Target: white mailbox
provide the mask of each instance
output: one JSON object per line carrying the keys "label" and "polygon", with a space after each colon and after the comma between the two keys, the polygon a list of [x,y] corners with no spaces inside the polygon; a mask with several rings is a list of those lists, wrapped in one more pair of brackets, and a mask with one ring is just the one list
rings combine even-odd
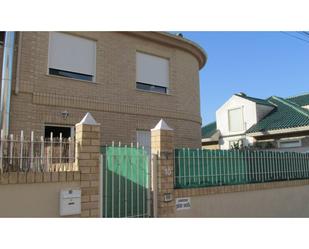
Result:
{"label": "white mailbox", "polygon": [[60,191],[60,216],[64,216],[80,214],[81,212],[81,190],[77,189],[66,189]]}

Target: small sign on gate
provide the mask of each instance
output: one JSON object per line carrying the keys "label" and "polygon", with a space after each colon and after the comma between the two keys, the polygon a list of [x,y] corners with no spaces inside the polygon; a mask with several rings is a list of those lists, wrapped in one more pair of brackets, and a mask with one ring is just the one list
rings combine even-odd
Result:
{"label": "small sign on gate", "polygon": [[185,198],[176,198],[176,211],[185,210],[191,209],[191,201],[189,197]]}

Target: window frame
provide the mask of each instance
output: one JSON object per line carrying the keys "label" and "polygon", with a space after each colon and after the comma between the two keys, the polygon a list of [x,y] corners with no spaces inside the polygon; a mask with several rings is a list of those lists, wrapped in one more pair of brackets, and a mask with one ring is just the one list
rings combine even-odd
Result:
{"label": "window frame", "polygon": [[[168,94],[168,88],[156,85],[153,85],[141,82],[136,82],[136,89],[142,91],[156,93],[164,94]],[[163,89],[164,91],[165,92],[153,90],[149,89],[149,90],[137,87],[139,86],[137,85],[143,86],[141,85],[148,86],[151,88],[154,87],[156,90],[156,88],[159,89]]]}
{"label": "window frame", "polygon": [[[89,75],[78,73],[62,70],[53,68],[49,68],[48,70],[48,74],[54,76],[63,77],[65,78],[78,80],[87,81],[93,82],[93,76],[91,75]],[[68,74],[68,76],[62,75],[60,74]],[[51,71],[55,71],[55,73],[51,73]],[[71,78],[69,75],[70,73],[72,76]],[[90,79],[85,78],[87,77],[90,77]]]}
{"label": "window frame", "polygon": [[[135,89],[139,91],[154,93],[157,93],[165,95],[169,95],[171,82],[171,69],[170,71],[171,65],[171,61],[169,57],[164,56],[151,53],[139,50],[136,50],[135,53]],[[164,87],[160,85],[156,85],[155,83],[149,82],[144,82],[138,81],[137,76],[137,66],[138,68],[137,59],[137,55],[138,53],[147,55],[164,59],[168,61],[168,87]],[[165,92],[149,90],[145,89],[138,88],[138,84],[145,85],[152,87],[162,88],[165,89]]]}
{"label": "window frame", "polygon": [[[243,132],[245,129],[244,114],[244,110],[243,106],[239,107],[230,109],[228,109],[228,128],[229,132],[234,133]],[[241,111],[241,123],[242,125],[240,130],[231,130],[231,120],[230,115],[231,111],[238,110],[240,109]]]}
{"label": "window frame", "polygon": [[[283,149],[294,148],[298,148],[302,147],[302,140],[300,139],[291,139],[287,140],[279,140],[278,143],[278,148]],[[282,146],[282,144],[288,145],[290,143],[296,143],[299,145],[295,146]]]}
{"label": "window frame", "polygon": [[[149,146],[144,147],[145,151],[146,150],[149,157],[151,156],[151,130],[140,129],[136,129],[136,142],[139,143],[138,137],[139,139],[138,133],[140,132],[145,134],[146,132],[147,136],[149,136]],[[139,145],[141,145],[140,143]]]}
{"label": "window frame", "polygon": [[[89,75],[77,72],[69,71],[57,68],[54,68],[50,67],[49,54],[51,47],[51,34],[54,32],[49,32],[48,54],[47,59],[47,75],[49,76],[56,77],[60,77],[66,79],[78,80],[79,81],[96,83],[97,61],[97,41],[93,39],[86,37],[80,36],[80,35],[63,32],[59,32],[55,31],[55,33],[59,33],[72,36],[75,37],[92,41],[95,43],[95,51],[93,61],[94,59],[94,75]],[[52,74],[51,75],[50,70],[57,70],[60,72],[70,73],[77,76],[79,75],[92,76],[92,78],[91,80],[78,78],[79,77],[68,77],[56,74]]]}
{"label": "window frame", "polygon": [[235,143],[239,143],[239,146],[244,146],[245,143],[244,138],[240,138],[238,139],[231,140],[227,141],[229,142],[229,149],[232,149],[232,147]]}
{"label": "window frame", "polygon": [[74,125],[62,124],[56,124],[48,123],[44,123],[43,127],[43,131],[44,137],[45,139],[45,131],[46,127],[57,127],[70,128],[70,136],[71,138],[75,138],[75,127]]}

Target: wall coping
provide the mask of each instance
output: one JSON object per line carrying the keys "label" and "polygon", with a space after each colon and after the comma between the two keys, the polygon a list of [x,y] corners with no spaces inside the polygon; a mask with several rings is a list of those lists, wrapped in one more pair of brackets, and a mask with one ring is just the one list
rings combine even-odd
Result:
{"label": "wall coping", "polygon": [[63,172],[8,172],[0,174],[0,186],[2,185],[13,184],[26,184],[47,183],[68,182],[80,182],[80,171],[65,171]]}
{"label": "wall coping", "polygon": [[184,197],[190,197],[208,195],[221,194],[228,193],[245,192],[252,191],[265,190],[279,188],[296,187],[298,186],[309,185],[309,179],[304,179],[302,180],[281,181],[261,183],[249,184],[232,185],[226,186],[207,187],[199,188],[176,189],[174,191],[175,194],[175,198]]}

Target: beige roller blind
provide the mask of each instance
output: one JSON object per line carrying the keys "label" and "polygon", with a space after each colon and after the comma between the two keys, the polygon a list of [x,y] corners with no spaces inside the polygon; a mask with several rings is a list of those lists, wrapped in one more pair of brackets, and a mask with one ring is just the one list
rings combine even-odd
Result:
{"label": "beige roller blind", "polygon": [[243,131],[244,129],[243,113],[243,109],[242,108],[238,108],[236,109],[232,109],[228,111],[229,125],[229,130],[232,132]]}
{"label": "beige roller blind", "polygon": [[139,82],[154,85],[160,86],[168,88],[169,86],[169,60],[164,58],[147,54],[138,52],[136,54],[136,81]]}
{"label": "beige roller blind", "polygon": [[96,45],[95,41],[63,33],[55,32],[50,32],[49,57],[49,68],[51,68],[94,76],[95,75]]}

